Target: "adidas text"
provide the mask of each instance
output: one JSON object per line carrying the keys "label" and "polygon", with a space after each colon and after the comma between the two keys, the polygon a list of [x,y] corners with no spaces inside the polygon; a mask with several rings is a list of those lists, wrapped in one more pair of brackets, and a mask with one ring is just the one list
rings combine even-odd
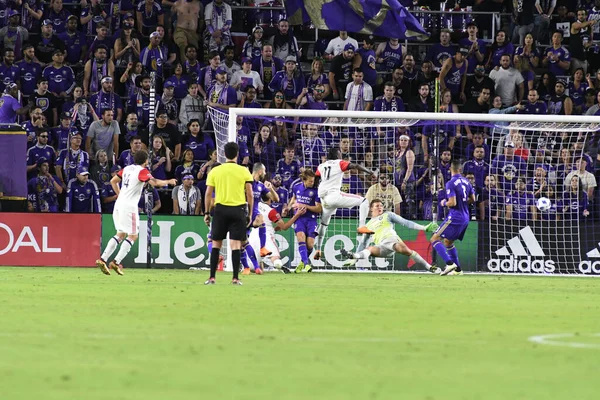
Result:
{"label": "adidas text", "polygon": [[551,260],[534,259],[530,256],[523,258],[516,258],[512,255],[507,259],[490,259],[487,264],[488,270],[491,272],[523,272],[546,273],[555,273],[555,261]]}
{"label": "adidas text", "polygon": [[579,264],[579,271],[584,274],[600,274],[600,261],[591,261],[587,260],[585,261],[581,261]]}

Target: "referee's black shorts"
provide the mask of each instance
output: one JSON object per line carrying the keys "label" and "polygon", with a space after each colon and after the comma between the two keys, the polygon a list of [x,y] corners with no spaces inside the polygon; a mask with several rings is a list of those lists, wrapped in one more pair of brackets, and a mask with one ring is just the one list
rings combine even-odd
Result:
{"label": "referee's black shorts", "polygon": [[247,209],[246,205],[234,206],[228,206],[217,204],[214,209],[211,227],[211,236],[212,240],[225,240],[228,232],[229,232],[231,240],[237,240],[244,241],[247,239],[246,230]]}

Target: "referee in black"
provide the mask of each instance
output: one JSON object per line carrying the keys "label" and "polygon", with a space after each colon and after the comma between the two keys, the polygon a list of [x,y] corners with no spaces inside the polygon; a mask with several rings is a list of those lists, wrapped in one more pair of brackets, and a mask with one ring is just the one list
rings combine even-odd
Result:
{"label": "referee in black", "polygon": [[[229,231],[229,246],[230,244],[233,270],[233,277],[232,284],[243,285],[238,276],[240,267],[241,249],[242,242],[247,239],[246,230],[250,222],[248,210],[252,210],[254,201],[252,186],[253,178],[248,169],[237,164],[239,148],[236,142],[228,142],[224,147],[224,151],[227,161],[211,170],[207,177],[207,187],[205,197],[205,222],[211,227],[212,251],[210,255],[210,277],[205,283],[206,285],[215,284],[215,279],[222,243]],[[211,225],[211,212],[213,220]]]}

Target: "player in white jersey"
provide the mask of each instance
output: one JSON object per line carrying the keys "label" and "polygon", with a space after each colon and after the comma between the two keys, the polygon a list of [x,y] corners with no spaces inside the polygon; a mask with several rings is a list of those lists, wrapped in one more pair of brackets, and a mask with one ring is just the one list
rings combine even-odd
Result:
{"label": "player in white jersey", "polygon": [[337,208],[352,208],[359,205],[359,226],[365,226],[369,210],[368,201],[364,197],[357,195],[342,192],[341,189],[344,171],[351,169],[357,169],[365,173],[370,177],[374,174],[372,171],[359,164],[347,162],[341,159],[341,152],[339,148],[335,147],[329,150],[328,154],[327,161],[319,165],[316,172],[316,176],[320,177],[320,181],[318,189],[318,193],[323,210],[321,214],[321,219],[318,231],[316,250],[313,258],[317,260],[321,258],[321,247],[326,234],[331,217],[335,214]]}
{"label": "player in white jersey", "polygon": [[275,238],[275,231],[284,231],[288,229],[296,222],[298,218],[306,213],[306,207],[298,207],[293,217],[286,222],[283,221],[279,213],[271,207],[272,200],[268,194],[264,194],[261,198],[261,201],[258,206],[259,213],[259,217],[265,225],[267,238],[265,247],[272,253],[268,256],[276,269],[282,269],[286,273],[290,272],[287,268],[283,267],[278,247]]}
{"label": "player in white jersey", "polygon": [[[139,224],[138,203],[145,184],[162,187],[169,185],[177,185],[176,179],[162,180],[154,178],[147,169],[148,161],[148,155],[146,151],[141,150],[134,153],[134,164],[126,167],[113,177],[110,182],[117,197],[113,213],[113,220],[117,234],[110,239],[100,259],[96,260],[96,264],[104,274],[109,275],[111,268],[119,275],[123,275],[123,269],[121,263],[138,237]],[[106,262],[112,255],[121,242],[122,244],[118,253],[108,266]],[[120,188],[118,182],[123,182]]]}
{"label": "player in white jersey", "polygon": [[364,246],[370,242],[370,235],[373,235],[373,241],[375,245],[354,253],[347,252],[344,248],[341,251],[342,256],[347,259],[344,264],[346,266],[352,266],[360,259],[367,259],[371,256],[376,257],[389,257],[396,253],[402,254],[408,257],[418,265],[423,267],[433,273],[440,273],[439,268],[430,264],[415,251],[410,249],[402,240],[395,231],[394,224],[398,224],[411,229],[422,230],[428,232],[434,232],[438,227],[437,223],[432,222],[427,225],[421,225],[403,218],[392,212],[385,212],[382,201],[378,199],[375,199],[370,202],[371,219],[367,225],[360,228],[360,231],[368,235],[365,239]]}

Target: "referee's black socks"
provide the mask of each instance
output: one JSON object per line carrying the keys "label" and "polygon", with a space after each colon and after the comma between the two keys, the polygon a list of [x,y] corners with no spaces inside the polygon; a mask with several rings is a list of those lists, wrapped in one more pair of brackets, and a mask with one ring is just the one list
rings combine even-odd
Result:
{"label": "referee's black socks", "polygon": [[210,269],[211,267],[210,274],[210,278],[214,278],[216,277],[216,273],[218,266],[219,259],[220,255],[220,248],[217,248],[213,247],[211,252],[210,259]]}
{"label": "referee's black socks", "polygon": [[233,275],[233,279],[238,279],[240,266],[241,254],[241,250],[232,250],[231,255],[232,259]]}

